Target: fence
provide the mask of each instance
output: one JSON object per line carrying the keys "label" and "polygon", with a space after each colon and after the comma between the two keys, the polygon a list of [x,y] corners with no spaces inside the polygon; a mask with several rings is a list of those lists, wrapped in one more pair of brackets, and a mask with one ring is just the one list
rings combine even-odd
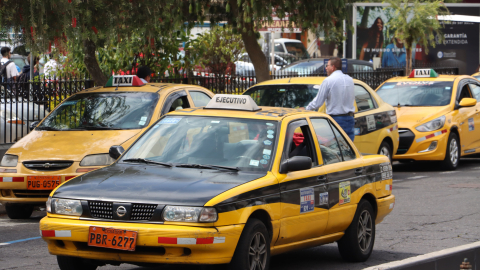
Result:
{"label": "fence", "polygon": [[94,85],[92,80],[83,78],[68,78],[64,77],[54,78],[49,78],[44,76],[33,82],[0,83],[0,144],[12,143],[18,140],[27,134],[30,126],[33,122],[42,120],[55,106],[71,95],[84,89],[92,87]]}

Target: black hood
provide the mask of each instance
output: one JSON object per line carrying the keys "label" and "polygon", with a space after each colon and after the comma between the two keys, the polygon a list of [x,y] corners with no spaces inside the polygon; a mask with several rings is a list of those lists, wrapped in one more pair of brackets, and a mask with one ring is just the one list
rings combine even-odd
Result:
{"label": "black hood", "polygon": [[64,198],[86,200],[96,200],[118,202],[153,203],[157,204],[174,205],[202,206],[211,199],[221,193],[242,184],[265,176],[267,172],[259,173],[233,172],[205,169],[166,167],[161,165],[127,164],[116,163],[112,165],[83,175],[70,180],[57,189],[53,196],[57,198]]}
{"label": "black hood", "polygon": [[30,66],[29,65],[25,65],[24,67],[23,65],[22,73],[26,73],[30,72]]}

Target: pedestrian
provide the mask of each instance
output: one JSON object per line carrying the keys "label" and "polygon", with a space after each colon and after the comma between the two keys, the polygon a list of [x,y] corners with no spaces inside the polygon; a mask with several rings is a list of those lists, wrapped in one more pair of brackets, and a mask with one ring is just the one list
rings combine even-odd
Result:
{"label": "pedestrian", "polygon": [[137,76],[141,79],[143,83],[150,83],[152,71],[151,70],[148,66],[142,66],[138,68],[137,72]]}
{"label": "pedestrian", "polygon": [[354,83],[352,78],[342,72],[342,63],[341,59],[337,57],[329,58],[326,68],[328,77],[323,81],[319,88],[317,95],[309,104],[305,109],[317,111],[326,102],[326,113],[328,114],[340,125],[353,142],[355,136],[354,133],[354,127],[355,123],[354,114],[355,110],[354,103],[355,96],[354,89]]}
{"label": "pedestrian", "polygon": [[27,60],[28,64],[24,66],[22,72],[18,78],[18,83],[21,90],[22,88],[22,93],[23,97],[28,98],[31,84],[33,87],[33,95],[35,95],[38,99],[39,86],[35,83],[31,82],[32,78],[30,78],[30,69],[33,68],[33,74],[34,78],[39,75],[38,67],[39,61],[39,57],[37,56],[34,57],[34,63],[33,67],[31,66],[30,61],[30,52],[27,57]]}
{"label": "pedestrian", "polygon": [[2,47],[1,50],[2,58],[0,61],[0,70],[4,71],[5,69],[4,74],[0,74],[2,77],[1,81],[3,82],[12,83],[16,81],[18,76],[19,76],[19,73],[14,62],[10,61],[11,55],[11,49],[8,47]]}

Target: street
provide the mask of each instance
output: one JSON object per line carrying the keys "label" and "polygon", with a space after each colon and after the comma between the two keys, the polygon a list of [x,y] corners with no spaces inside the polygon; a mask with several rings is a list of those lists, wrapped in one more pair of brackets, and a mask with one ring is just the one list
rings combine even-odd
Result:
{"label": "street", "polygon": [[[456,171],[445,171],[436,163],[416,163],[400,164],[396,161],[393,166],[394,174],[393,194],[397,197],[394,210],[383,222],[378,225],[374,250],[369,260],[364,263],[347,263],[342,260],[335,244],[301,250],[273,257],[271,261],[271,269],[360,269],[367,267],[474,242],[480,240],[480,233],[478,221],[480,217],[480,198],[477,193],[480,186],[480,158],[475,158],[462,159]],[[46,213],[42,211],[36,211],[29,220],[10,220],[4,215],[0,216],[0,269],[58,269],[56,258],[48,253],[47,245],[39,236],[38,222]],[[150,269],[127,264],[119,266],[109,265],[97,268],[102,270],[117,269]],[[199,266],[159,266],[158,269],[199,269]],[[34,239],[6,244],[4,243],[34,238]],[[202,269],[212,268],[207,266]]]}

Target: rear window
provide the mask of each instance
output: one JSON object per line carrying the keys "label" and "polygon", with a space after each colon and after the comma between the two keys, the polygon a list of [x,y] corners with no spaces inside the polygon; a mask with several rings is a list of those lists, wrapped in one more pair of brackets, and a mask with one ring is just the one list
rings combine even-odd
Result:
{"label": "rear window", "polygon": [[259,106],[285,107],[289,108],[293,108],[304,107],[308,105],[318,93],[318,89],[314,88],[315,85],[267,85],[263,86],[257,86],[250,89],[243,94],[248,95],[252,97]]}

